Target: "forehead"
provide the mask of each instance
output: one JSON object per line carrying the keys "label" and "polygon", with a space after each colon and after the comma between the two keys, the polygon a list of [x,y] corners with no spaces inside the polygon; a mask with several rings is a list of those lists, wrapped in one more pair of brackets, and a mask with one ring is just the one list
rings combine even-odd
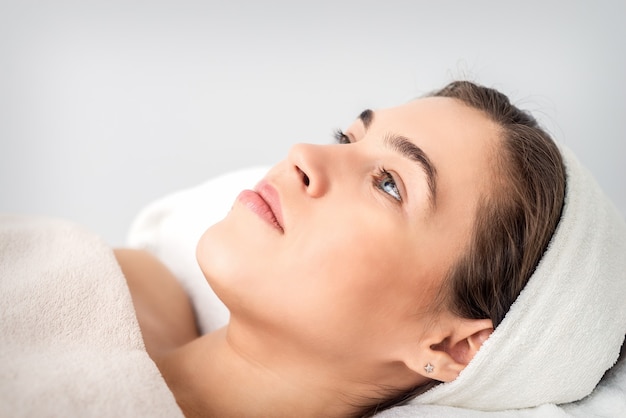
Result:
{"label": "forehead", "polygon": [[497,138],[498,126],[484,112],[469,106],[457,99],[444,97],[428,97],[414,100],[399,106],[376,110],[370,124],[385,125],[389,128],[400,129],[407,135],[412,132],[427,140],[427,136],[435,137],[442,141],[451,141],[466,142],[473,142],[476,146],[480,142],[484,142],[488,146],[493,146]]}
{"label": "forehead", "polygon": [[473,211],[480,197],[490,191],[494,172],[494,156],[498,151],[500,139],[500,128],[482,111],[473,108],[456,99],[439,97],[430,97],[415,100],[400,106],[375,111],[367,133],[377,136],[390,132],[405,136],[422,148],[437,170],[438,193],[437,202],[438,211],[455,216],[469,215],[468,211]]}

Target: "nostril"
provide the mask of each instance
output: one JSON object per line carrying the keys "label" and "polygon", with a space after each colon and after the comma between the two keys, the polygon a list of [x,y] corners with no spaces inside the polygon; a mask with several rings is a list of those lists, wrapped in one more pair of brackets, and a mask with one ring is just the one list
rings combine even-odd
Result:
{"label": "nostril", "polygon": [[309,177],[298,167],[296,165],[296,168],[300,175],[302,176],[302,180],[305,185],[306,186],[308,187],[310,183]]}

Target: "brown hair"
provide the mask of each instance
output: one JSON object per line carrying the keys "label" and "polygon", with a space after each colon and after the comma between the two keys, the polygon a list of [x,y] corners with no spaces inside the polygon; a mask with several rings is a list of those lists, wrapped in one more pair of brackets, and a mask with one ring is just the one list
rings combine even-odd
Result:
{"label": "brown hair", "polygon": [[[501,143],[494,153],[494,186],[488,195],[483,196],[477,207],[472,235],[466,251],[453,265],[443,283],[440,292],[440,308],[449,310],[460,317],[470,319],[491,319],[495,328],[499,325],[537,266],[548,245],[560,218],[565,194],[565,172],[561,155],[555,143],[531,115],[515,107],[504,94],[468,81],[455,81],[427,96],[454,98],[469,106],[482,112],[499,126],[501,133]],[[401,403],[434,386],[430,384],[411,389],[378,404],[366,411],[365,417]]]}
{"label": "brown hair", "polygon": [[471,107],[482,111],[502,129],[500,152],[495,154],[496,183],[491,194],[483,197],[477,209],[471,241],[466,253],[455,263],[444,282],[445,306],[460,317],[471,319],[491,319],[495,328],[500,323],[534,271],[547,247],[560,218],[565,194],[565,172],[561,155],[555,143],[532,116],[512,105],[505,95],[495,90],[464,81],[457,81],[432,94],[432,96],[456,98]]}

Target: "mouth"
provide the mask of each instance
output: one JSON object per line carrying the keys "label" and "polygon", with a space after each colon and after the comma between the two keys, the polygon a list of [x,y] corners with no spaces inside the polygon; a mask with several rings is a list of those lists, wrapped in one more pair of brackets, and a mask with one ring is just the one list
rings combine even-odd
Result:
{"label": "mouth", "polygon": [[284,226],[279,196],[275,188],[263,180],[255,186],[253,190],[245,190],[238,195],[238,200],[245,206],[264,220],[280,232],[284,234]]}

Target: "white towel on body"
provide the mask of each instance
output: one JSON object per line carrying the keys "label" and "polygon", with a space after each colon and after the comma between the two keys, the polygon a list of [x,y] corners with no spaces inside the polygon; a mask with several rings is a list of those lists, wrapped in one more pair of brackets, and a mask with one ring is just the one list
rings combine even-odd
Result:
{"label": "white towel on body", "polygon": [[154,417],[173,418],[183,416],[159,371],[146,352],[127,285],[111,249],[101,239],[82,227],[65,221],[39,217],[2,215],[0,219],[0,417]]}

